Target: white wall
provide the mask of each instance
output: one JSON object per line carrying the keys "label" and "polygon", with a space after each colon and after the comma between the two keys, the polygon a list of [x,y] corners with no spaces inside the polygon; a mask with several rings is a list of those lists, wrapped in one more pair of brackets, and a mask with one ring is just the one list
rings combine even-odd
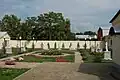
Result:
{"label": "white wall", "polygon": [[116,35],[112,37],[112,44],[113,56],[113,60],[115,63],[120,65],[120,35]]}
{"label": "white wall", "polygon": [[[61,49],[62,47],[62,45],[64,42],[65,48],[69,48],[70,43],[72,43],[72,44],[71,48],[76,49],[77,47],[77,43],[79,42],[80,46],[80,48],[85,48],[83,47],[85,43],[85,41],[35,41],[34,40],[35,48],[41,48],[41,43],[43,43],[43,47],[44,49],[48,49],[47,43],[51,44],[50,45],[50,48],[54,48],[54,43],[56,42],[57,46],[57,49],[59,44]],[[95,45],[95,43],[97,48],[98,46],[100,48],[102,42],[100,41],[86,41],[87,47],[87,48],[91,48],[89,47],[91,46],[95,47]],[[10,47],[16,47],[18,43],[19,48],[20,46],[20,40],[10,40],[9,43]],[[32,45],[33,41],[31,41],[21,40],[21,47],[24,47],[25,43],[27,43],[27,47],[30,48],[32,48]]]}

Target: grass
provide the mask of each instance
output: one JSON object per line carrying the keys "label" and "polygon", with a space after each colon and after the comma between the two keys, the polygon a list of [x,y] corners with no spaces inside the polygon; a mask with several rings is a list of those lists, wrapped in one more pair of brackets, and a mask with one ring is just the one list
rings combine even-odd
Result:
{"label": "grass", "polygon": [[21,52],[20,54],[20,48],[16,49],[18,48],[12,48],[12,52],[13,54],[11,55],[17,55],[30,52],[39,50],[43,50],[40,48],[33,49],[31,48],[27,48],[25,52]]}
{"label": "grass", "polygon": [[21,69],[7,68],[0,68],[0,80],[12,80],[16,77],[29,70],[30,69]]}
{"label": "grass", "polygon": [[[29,56],[24,56],[23,58],[25,59],[21,62],[56,62],[56,57],[41,57]],[[75,56],[73,55],[69,55],[62,57],[66,60],[70,62],[74,62]]]}

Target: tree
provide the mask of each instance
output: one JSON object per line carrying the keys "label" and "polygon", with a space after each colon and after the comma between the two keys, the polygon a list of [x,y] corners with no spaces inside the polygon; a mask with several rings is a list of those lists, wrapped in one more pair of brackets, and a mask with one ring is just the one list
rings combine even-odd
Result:
{"label": "tree", "polygon": [[71,23],[70,25],[70,21],[67,17],[67,19],[65,19],[62,13],[48,12],[50,13],[45,13],[38,15],[40,16],[34,17],[28,17],[23,21],[16,16],[14,15],[5,15],[1,21],[0,20],[1,31],[7,31],[11,38],[12,39],[19,39],[20,35],[22,39],[23,40],[32,40],[33,36],[35,39],[36,40],[74,40],[75,38],[75,34],[71,32],[70,27]]}
{"label": "tree", "polygon": [[[23,32],[27,33],[26,37],[28,38],[26,39],[33,39],[34,36],[35,40],[38,36],[40,32],[38,34],[39,29],[37,27],[38,23],[37,25],[37,18],[35,17],[27,17],[27,18],[24,24],[23,25],[24,28],[26,25],[27,29],[27,30]],[[24,27],[24,25],[25,25],[25,26]]]}
{"label": "tree", "polygon": [[86,31],[85,30],[84,35],[96,35],[96,33],[91,31]]}
{"label": "tree", "polygon": [[83,35],[85,33],[79,32],[81,33],[76,33],[76,35]]}
{"label": "tree", "polygon": [[46,38],[44,39],[51,40],[62,40],[66,39],[67,40],[69,36],[70,30],[69,26],[70,28],[70,21],[68,19],[64,19],[63,15],[61,14],[63,13],[58,13],[50,12],[48,13],[40,14],[40,16],[38,16],[38,23],[41,27],[42,31],[41,29],[41,34],[44,35],[42,36]]}
{"label": "tree", "polygon": [[17,38],[19,33],[20,21],[21,21],[17,16],[13,15],[5,15],[2,20],[1,23],[1,31],[7,31],[10,36],[12,39],[16,39],[16,36]]}

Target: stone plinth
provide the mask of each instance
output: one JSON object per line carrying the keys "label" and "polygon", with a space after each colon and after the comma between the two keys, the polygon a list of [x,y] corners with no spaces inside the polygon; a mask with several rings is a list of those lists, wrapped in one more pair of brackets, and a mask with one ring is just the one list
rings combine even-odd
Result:
{"label": "stone plinth", "polygon": [[109,51],[104,51],[104,60],[112,60],[111,56],[111,52]]}

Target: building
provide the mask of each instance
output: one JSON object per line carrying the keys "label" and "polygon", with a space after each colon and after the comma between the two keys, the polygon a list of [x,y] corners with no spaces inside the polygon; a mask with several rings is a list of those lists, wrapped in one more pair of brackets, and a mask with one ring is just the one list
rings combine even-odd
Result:
{"label": "building", "polygon": [[109,50],[111,50],[111,46],[109,36],[110,27],[101,27],[99,28],[97,33],[99,33],[97,35],[98,41],[102,41],[101,46],[101,47],[103,50],[103,51],[107,50],[105,48],[105,44],[107,41],[108,45],[107,46]]}
{"label": "building", "polygon": [[5,46],[6,50],[6,53],[10,54],[9,53],[11,54],[12,52],[12,50],[10,46],[10,37],[7,32],[0,32],[0,49],[1,51],[3,46]]}
{"label": "building", "polygon": [[98,39],[101,40],[102,40],[102,38],[109,35],[109,33],[110,27],[100,27],[98,30]]}
{"label": "building", "polygon": [[84,40],[87,39],[85,40],[90,39],[97,39],[97,36],[95,35],[76,35],[76,38],[80,40]]}
{"label": "building", "polygon": [[110,22],[112,25],[112,26],[114,29],[113,33],[115,34],[113,34],[109,37],[111,41],[112,50],[113,54],[112,56],[113,62],[114,62],[112,75],[117,78],[120,79],[120,75],[119,77],[120,71],[120,9],[111,20]]}

